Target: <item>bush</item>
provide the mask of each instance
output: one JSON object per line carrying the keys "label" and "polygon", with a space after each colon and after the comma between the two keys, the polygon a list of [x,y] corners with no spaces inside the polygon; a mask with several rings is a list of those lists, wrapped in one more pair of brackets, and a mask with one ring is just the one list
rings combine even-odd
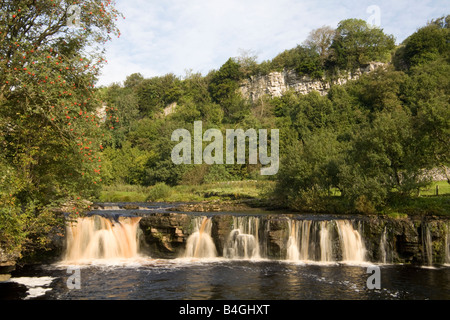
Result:
{"label": "bush", "polygon": [[167,198],[171,195],[172,191],[171,187],[162,182],[156,184],[152,187],[151,188],[147,198],[147,201],[156,201],[163,200]]}

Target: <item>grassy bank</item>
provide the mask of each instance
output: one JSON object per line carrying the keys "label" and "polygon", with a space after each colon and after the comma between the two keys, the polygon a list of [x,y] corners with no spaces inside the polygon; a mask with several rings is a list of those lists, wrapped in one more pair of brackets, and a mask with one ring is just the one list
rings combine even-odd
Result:
{"label": "grassy bank", "polygon": [[[100,202],[220,202],[240,202],[244,200],[251,200],[255,204],[263,205],[269,203],[267,194],[273,189],[275,182],[269,181],[236,181],[220,182],[198,185],[182,185],[171,187],[164,184],[159,184],[148,187],[128,185],[123,185],[105,186],[98,200]],[[392,199],[388,206],[384,207],[379,213],[395,217],[401,217],[405,215],[450,215],[450,185],[446,181],[434,182],[430,187],[421,190],[419,197]],[[348,208],[337,194],[327,199],[327,203],[324,207],[328,213],[348,213]],[[439,196],[436,196],[436,186],[438,186]]]}
{"label": "grassy bank", "polygon": [[234,181],[220,182],[198,185],[180,185],[172,187],[162,184],[148,187],[127,185],[104,186],[98,201],[103,202],[163,202],[194,202],[223,200],[225,201],[234,200],[255,199],[264,198],[268,190],[273,186],[273,182],[269,181],[257,181],[253,180],[249,181]]}

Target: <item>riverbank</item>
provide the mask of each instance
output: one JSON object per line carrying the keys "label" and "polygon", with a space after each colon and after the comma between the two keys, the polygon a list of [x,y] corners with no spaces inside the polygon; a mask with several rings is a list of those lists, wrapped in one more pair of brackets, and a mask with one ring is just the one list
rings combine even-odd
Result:
{"label": "riverbank", "polygon": [[[181,210],[186,211],[208,212],[227,211],[250,211],[256,208],[268,210],[296,210],[272,199],[275,182],[250,180],[251,181],[232,181],[220,182],[198,185],[180,185],[172,187],[162,184],[148,187],[127,185],[105,186],[97,202],[153,202],[186,203]],[[392,199],[390,203],[375,213],[394,217],[399,217],[407,215],[432,215],[443,216],[450,215],[450,185],[445,181],[437,181],[427,188],[420,191],[420,196],[408,198],[400,198]],[[333,213],[344,214],[367,213],[361,212],[349,211],[347,204],[343,202],[337,192],[324,199],[321,210],[310,213]]]}

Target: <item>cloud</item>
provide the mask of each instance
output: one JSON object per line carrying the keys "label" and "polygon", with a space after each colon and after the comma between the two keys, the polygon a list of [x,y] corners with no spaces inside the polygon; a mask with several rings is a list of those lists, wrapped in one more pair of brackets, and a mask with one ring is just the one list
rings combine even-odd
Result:
{"label": "cloud", "polygon": [[182,77],[188,69],[205,74],[213,69],[218,69],[229,57],[238,56],[240,49],[251,50],[257,53],[260,61],[271,59],[284,50],[292,48],[304,41],[311,30],[326,25],[336,27],[340,20],[351,18],[358,18],[366,20],[371,16],[366,9],[371,5],[379,5],[381,17],[381,26],[387,33],[394,34],[399,42],[429,20],[444,15],[445,1],[417,1],[396,0],[364,1],[348,0],[339,2],[330,0],[315,1],[283,0],[274,1],[264,0],[195,0],[185,1],[179,0],[153,1],[135,0],[131,1],[117,0],[117,7],[127,18],[117,22],[122,34],[119,39],[115,39],[107,46],[107,57],[108,63],[103,70],[99,85],[107,85],[113,82],[121,82],[130,74],[140,72],[146,77],[150,77],[172,73]]}

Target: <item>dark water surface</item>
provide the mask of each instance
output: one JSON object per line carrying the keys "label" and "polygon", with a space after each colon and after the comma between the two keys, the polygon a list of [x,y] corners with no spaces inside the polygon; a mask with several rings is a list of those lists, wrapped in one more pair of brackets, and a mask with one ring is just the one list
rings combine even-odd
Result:
{"label": "dark water surface", "polygon": [[211,260],[190,260],[186,259],[162,260],[144,258],[131,261],[117,261],[109,263],[92,263],[79,267],[81,289],[69,289],[67,284],[74,272],[61,265],[46,265],[31,267],[14,272],[11,279],[7,282],[0,283],[0,299],[78,300],[100,300],[104,299],[133,300],[190,300],[313,300],[401,300],[428,299],[435,300],[450,299],[450,266],[428,268],[400,265],[379,265],[381,272],[381,289],[367,289],[367,279],[371,274],[367,273],[367,265],[354,266],[339,264],[322,265],[263,260],[258,261],[217,259]]}

